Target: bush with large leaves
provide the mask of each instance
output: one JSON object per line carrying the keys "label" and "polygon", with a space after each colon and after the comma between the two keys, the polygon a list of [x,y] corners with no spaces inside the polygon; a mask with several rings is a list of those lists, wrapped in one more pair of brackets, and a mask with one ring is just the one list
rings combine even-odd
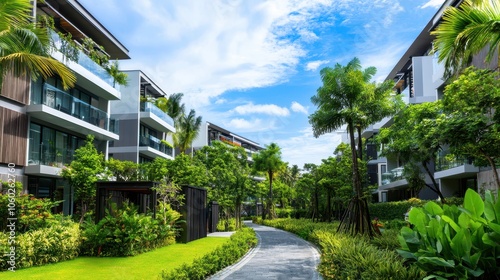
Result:
{"label": "bush with large leaves", "polygon": [[403,227],[399,236],[402,249],[397,251],[403,256],[430,274],[428,278],[445,279],[451,278],[462,279],[477,277],[484,279],[499,279],[500,267],[498,260],[500,260],[500,200],[496,200],[490,192],[486,192],[484,200],[473,189],[468,189],[465,196],[463,207],[443,205],[442,207],[432,201],[427,203],[423,207],[413,208],[409,214],[409,220],[414,229]]}

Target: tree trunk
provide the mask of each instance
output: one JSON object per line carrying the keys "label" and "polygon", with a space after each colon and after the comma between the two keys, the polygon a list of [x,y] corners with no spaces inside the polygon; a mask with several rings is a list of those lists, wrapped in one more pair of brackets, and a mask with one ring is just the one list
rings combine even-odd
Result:
{"label": "tree trunk", "polygon": [[353,122],[349,122],[348,126],[352,155],[352,161],[353,187],[355,195],[351,200],[347,209],[343,216],[340,224],[337,231],[353,235],[360,234],[366,234],[370,237],[373,236],[374,231],[369,214],[368,204],[366,200],[362,198],[362,191],[359,170],[356,153]]}
{"label": "tree trunk", "polygon": [[273,172],[269,171],[268,170],[269,180],[269,186],[268,205],[268,217],[269,219],[273,219],[275,215],[274,214],[273,192],[272,188],[273,180]]}
{"label": "tree trunk", "polygon": [[358,138],[358,157],[361,161],[363,158],[363,153],[362,138],[361,134],[362,136],[361,126],[357,126]]}
{"label": "tree trunk", "polygon": [[424,161],[422,164],[427,173],[431,179],[432,182],[434,187],[430,187],[427,183],[426,185],[433,191],[438,195],[441,200],[442,203],[445,203],[445,199],[443,195],[437,186],[438,186],[436,182],[433,174],[429,169],[426,162]]}
{"label": "tree trunk", "polygon": [[326,215],[325,220],[329,222],[331,222],[332,218],[331,203],[331,191],[328,187],[327,192],[327,204]]}
{"label": "tree trunk", "polygon": [[[489,163],[491,167],[496,181],[497,189],[497,190],[500,189],[500,182],[499,175],[497,170],[496,165],[493,159],[485,154],[484,152],[483,155],[487,160]],[[500,60],[499,63],[500,65]]]}
{"label": "tree trunk", "polygon": [[361,183],[358,164],[358,160],[356,149],[356,145],[354,135],[354,128],[352,122],[348,124],[348,126],[350,141],[352,156],[352,167],[353,185],[354,193],[355,191],[357,197],[361,198],[362,196]]}

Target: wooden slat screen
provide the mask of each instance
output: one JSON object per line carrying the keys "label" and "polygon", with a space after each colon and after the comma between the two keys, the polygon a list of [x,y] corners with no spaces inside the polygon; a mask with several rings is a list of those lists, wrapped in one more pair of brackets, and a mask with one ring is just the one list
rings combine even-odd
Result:
{"label": "wooden slat screen", "polygon": [[27,134],[28,120],[26,115],[15,111],[0,107],[0,162],[5,163],[13,163],[19,166],[26,166],[27,138]]}
{"label": "wooden slat screen", "polygon": [[19,77],[14,77],[11,73],[7,73],[3,80],[2,86],[0,91],[0,95],[2,96],[21,103],[27,105],[29,104],[29,99],[30,81],[29,77],[25,76]]}

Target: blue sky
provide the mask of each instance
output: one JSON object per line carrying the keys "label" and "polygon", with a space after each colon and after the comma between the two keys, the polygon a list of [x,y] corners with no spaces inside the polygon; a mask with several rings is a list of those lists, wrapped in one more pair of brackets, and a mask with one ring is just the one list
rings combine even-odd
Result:
{"label": "blue sky", "polygon": [[382,81],[445,0],[187,0],[182,1],[124,0],[79,0],[128,50],[132,59],[120,62],[122,70],[140,69],[150,77],[167,93],[183,92],[187,108],[192,108],[206,120],[257,142],[264,146],[274,141],[281,147],[284,160],[302,167],[304,163],[320,163],[322,159],[329,157],[340,142],[340,133],[333,133],[314,138],[307,117],[317,109],[309,101],[321,84],[319,73],[322,67],[345,64],[354,57],[360,58],[363,67],[375,66],[378,70],[375,80]]}

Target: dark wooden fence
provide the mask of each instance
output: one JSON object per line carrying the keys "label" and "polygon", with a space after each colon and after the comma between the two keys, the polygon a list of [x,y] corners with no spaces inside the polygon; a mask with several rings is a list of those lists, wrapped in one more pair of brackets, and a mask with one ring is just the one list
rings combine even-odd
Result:
{"label": "dark wooden fence", "polygon": [[217,231],[217,225],[219,221],[219,205],[217,202],[213,201],[208,205],[208,232],[212,233]]}
{"label": "dark wooden fence", "polygon": [[181,207],[180,212],[181,212],[186,223],[182,223],[182,229],[179,241],[186,243],[207,236],[207,202],[206,204],[207,194],[205,189],[189,186],[183,186],[182,189],[185,199],[185,204]]}

